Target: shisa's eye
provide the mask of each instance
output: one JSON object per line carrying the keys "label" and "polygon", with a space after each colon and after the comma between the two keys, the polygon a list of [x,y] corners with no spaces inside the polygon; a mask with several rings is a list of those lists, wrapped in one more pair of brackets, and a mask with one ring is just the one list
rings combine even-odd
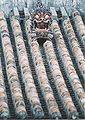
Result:
{"label": "shisa's eye", "polygon": [[39,19],[39,16],[37,15],[36,14],[35,18]]}
{"label": "shisa's eye", "polygon": [[48,19],[50,17],[47,15],[46,14],[45,19]]}

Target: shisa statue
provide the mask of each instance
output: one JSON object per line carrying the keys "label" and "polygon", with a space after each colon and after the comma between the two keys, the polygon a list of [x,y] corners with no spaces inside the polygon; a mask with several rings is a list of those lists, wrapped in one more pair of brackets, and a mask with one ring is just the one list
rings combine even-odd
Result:
{"label": "shisa statue", "polygon": [[31,29],[32,37],[33,41],[35,38],[35,40],[40,39],[42,39],[42,38],[47,40],[51,40],[52,36],[50,29],[51,21],[51,11],[50,13],[48,9],[46,9],[46,7],[42,4],[41,0],[37,0],[37,3],[35,5],[34,10],[31,14],[32,19],[31,24]]}

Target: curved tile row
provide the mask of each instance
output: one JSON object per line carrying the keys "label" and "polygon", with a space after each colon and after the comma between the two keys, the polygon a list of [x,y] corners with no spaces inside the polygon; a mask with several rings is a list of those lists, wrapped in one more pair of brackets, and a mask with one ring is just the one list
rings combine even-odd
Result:
{"label": "curved tile row", "polygon": [[19,64],[21,68],[22,78],[23,76],[23,82],[25,86],[25,89],[27,97],[30,102],[31,105],[31,109],[35,118],[42,118],[44,115],[41,105],[38,95],[35,84],[34,83],[34,82],[30,68],[30,67],[27,55],[24,41],[22,35],[22,33],[19,22],[17,19],[16,20],[14,16],[11,16],[10,21],[11,19],[11,24],[14,35],[15,41],[16,46],[19,60]]}
{"label": "curved tile row", "polygon": [[[34,82],[30,68],[23,37],[22,38],[22,33],[19,22],[14,16],[11,16],[10,20],[12,28],[14,35],[17,51],[20,66],[23,79],[23,83],[25,84],[25,90],[28,98],[30,102],[33,114],[35,118],[42,118],[44,115],[41,105],[36,88]],[[19,118],[25,118],[27,115],[23,98],[20,85],[18,78],[15,62],[14,56],[10,40],[9,32],[8,32],[6,20],[2,11],[0,13],[0,20],[1,38],[4,54],[6,66],[6,71],[8,76],[8,80],[10,85],[12,96],[13,101],[16,113]],[[84,113],[85,115],[85,93],[75,70],[68,51],[65,44],[57,22],[53,20],[52,25],[52,27],[56,41],[58,49],[62,59],[64,66],[70,82],[75,93],[77,99],[80,105],[80,107]],[[42,57],[39,49],[39,45],[38,42],[34,41],[33,43],[29,42],[30,44],[31,51],[32,53],[38,79],[45,101],[49,112],[49,115],[53,118],[61,117],[61,115],[58,106],[54,97],[53,92],[49,83],[46,72]],[[44,43],[44,46],[47,57],[48,62],[55,81],[55,84],[60,96],[67,113],[68,113],[69,118],[71,118],[75,119],[78,115],[77,111],[71,98],[68,90],[59,67],[57,59],[53,49],[52,41],[48,41]],[[81,56],[81,52],[82,53],[77,41],[74,36],[70,38],[70,35],[74,35],[74,31],[70,29],[73,26],[68,25],[69,22],[66,22],[65,26],[67,31],[69,38],[72,42],[72,48],[75,54],[76,59],[79,63],[79,67],[81,62],[82,64],[81,70],[82,72],[85,65],[84,64],[83,53]],[[0,108],[1,112],[0,117],[5,118],[9,117],[9,110],[7,104],[7,99],[4,95],[6,105],[2,101],[3,97],[0,96],[0,100],[1,104]],[[2,82],[4,87],[3,89],[6,96],[4,84],[1,80],[3,79],[2,77],[2,73],[0,70],[0,78],[1,83],[0,83],[1,87],[0,86],[1,91],[0,92],[2,96]],[[31,39],[29,34],[27,39]],[[28,35],[29,33],[26,28],[26,31]],[[76,56],[76,52],[77,50],[78,54]],[[28,23],[27,23],[26,27],[27,27]]]}
{"label": "curved tile row", "polygon": [[6,92],[4,80],[3,72],[2,71],[1,58],[0,59],[0,117],[4,119],[7,118],[9,118],[9,113],[8,102]]}
{"label": "curved tile row", "polygon": [[40,52],[39,45],[37,41],[33,42],[31,44],[31,51],[32,53],[35,66],[37,75],[38,77],[38,81],[40,85],[41,89],[44,99],[45,99],[49,114],[52,118],[61,117],[61,116],[58,106],[54,97],[52,89],[49,83],[45,68],[44,64],[43,63],[42,57]]}
{"label": "curved tile row", "polygon": [[85,26],[83,22],[82,18],[80,14],[77,10],[76,10],[72,12],[72,17],[75,23],[75,24],[77,31],[81,38],[82,42],[84,45],[85,48]]}
{"label": "curved tile row", "polygon": [[50,66],[51,71],[54,79],[55,85],[58,91],[59,96],[60,94],[61,100],[68,116],[68,118],[73,118],[73,119],[78,117],[78,114],[73,102],[68,90],[67,86],[66,85],[63,77],[59,66],[58,61],[54,52],[54,49],[51,41],[48,41],[44,43],[45,52],[47,57],[48,62]]}
{"label": "curved tile row", "polygon": [[64,65],[64,67],[68,76],[70,82],[74,91],[75,91],[75,94],[78,99],[78,101],[81,107],[83,113],[84,111],[85,113],[85,93],[79,79],[77,74],[75,70],[71,59],[69,53],[67,49],[62,35],[59,27],[57,22],[54,20],[52,23],[52,27],[54,34],[58,49],[59,52],[62,59],[62,61]]}
{"label": "curved tile row", "polygon": [[15,110],[17,117],[22,118],[26,117],[26,112],[25,105],[22,94],[21,88],[18,77],[17,72],[15,61],[13,51],[10,40],[10,38],[7,26],[6,19],[5,19],[3,11],[0,11],[0,21],[1,37],[2,45],[4,54],[6,69],[7,74],[8,78],[8,81],[10,86],[12,98],[14,104]]}
{"label": "curved tile row", "polygon": [[64,19],[63,26],[63,27],[65,31],[67,36],[72,49],[74,55],[76,59],[78,65],[81,71],[82,75],[85,81],[85,59],[82,52],[77,39],[75,35],[74,31],[70,22],[69,18],[65,20]]}

